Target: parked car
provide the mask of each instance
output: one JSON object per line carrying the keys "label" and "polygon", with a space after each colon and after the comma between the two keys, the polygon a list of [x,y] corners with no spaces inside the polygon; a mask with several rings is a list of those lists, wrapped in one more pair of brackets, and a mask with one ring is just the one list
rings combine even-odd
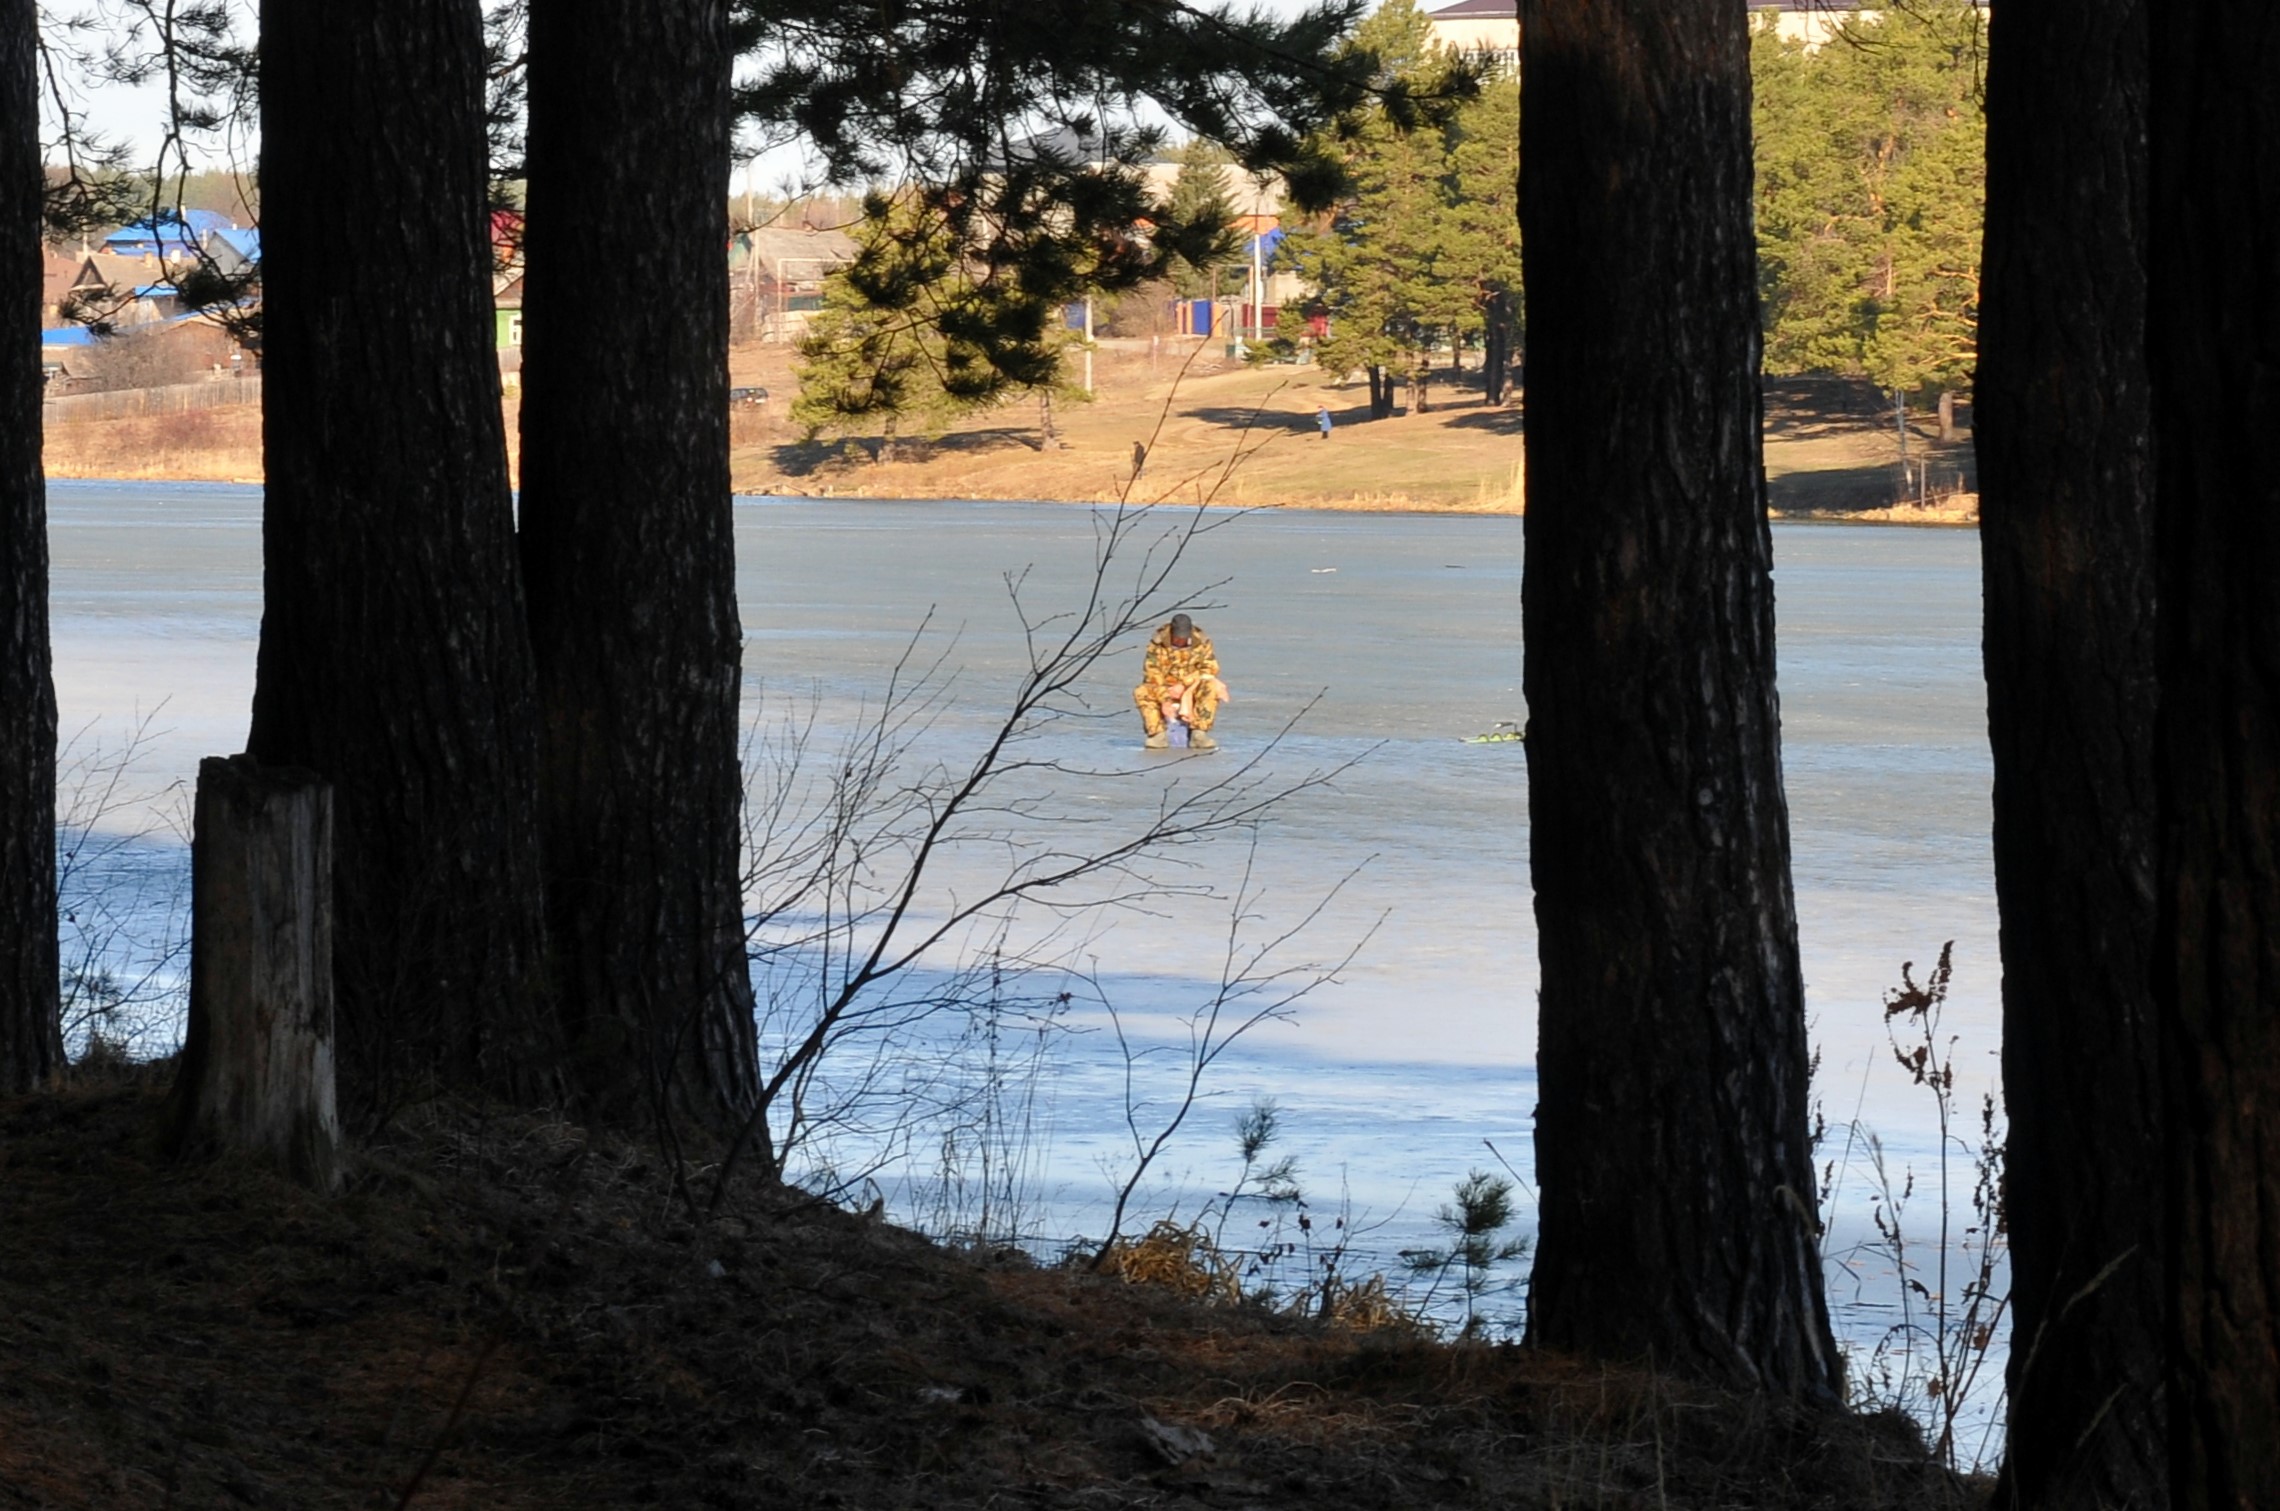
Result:
{"label": "parked car", "polygon": [[769,393],[765,387],[754,386],[731,388],[729,399],[732,406],[763,407],[768,403]]}

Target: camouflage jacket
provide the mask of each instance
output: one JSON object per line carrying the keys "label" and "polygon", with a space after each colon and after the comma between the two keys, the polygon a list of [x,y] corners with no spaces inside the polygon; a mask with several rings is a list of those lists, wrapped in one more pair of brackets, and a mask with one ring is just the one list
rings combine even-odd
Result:
{"label": "camouflage jacket", "polygon": [[1199,628],[1195,630],[1188,645],[1183,647],[1173,644],[1170,626],[1166,624],[1157,630],[1147,646],[1142,687],[1167,688],[1186,685],[1207,677],[1218,677],[1218,666],[1211,641]]}

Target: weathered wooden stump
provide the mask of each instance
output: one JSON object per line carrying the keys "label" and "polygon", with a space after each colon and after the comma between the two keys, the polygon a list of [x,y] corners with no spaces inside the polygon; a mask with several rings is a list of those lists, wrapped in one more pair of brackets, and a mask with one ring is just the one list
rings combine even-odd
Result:
{"label": "weathered wooden stump", "polygon": [[333,802],[330,786],[306,770],[262,766],[241,755],[201,761],[195,804],[191,986],[184,1053],[167,1112],[167,1141],[177,1154],[243,1152],[268,1160],[305,1185],[328,1191],[335,1186],[339,1132],[335,1087],[332,899]]}

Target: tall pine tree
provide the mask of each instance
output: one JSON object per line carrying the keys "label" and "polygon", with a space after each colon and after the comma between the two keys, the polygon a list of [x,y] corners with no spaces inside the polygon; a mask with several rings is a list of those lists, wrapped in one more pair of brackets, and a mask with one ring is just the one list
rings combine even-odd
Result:
{"label": "tall pine tree", "polygon": [[1806,1036],[1780,759],[1770,546],[1760,454],[1747,36],[1742,9],[1723,0],[1530,0],[1523,5],[1522,232],[1531,305],[1524,629],[1531,860],[1541,968],[1536,1144],[1541,1214],[1528,1329],[1537,1343],[1798,1396],[1833,1396],[1841,1375],[1823,1294],[1808,1133]]}
{"label": "tall pine tree", "polygon": [[55,847],[56,707],[50,665],[45,497],[41,461],[41,369],[36,339],[40,324],[43,179],[39,148],[36,74],[37,16],[33,0],[0,0],[0,1096],[46,1082],[60,1067]]}
{"label": "tall pine tree", "polygon": [[1241,278],[1247,240],[1235,226],[1234,182],[1230,169],[1234,157],[1225,147],[1199,138],[1166,154],[1179,163],[1167,203],[1170,224],[1186,228],[1224,227],[1224,233],[1170,259],[1168,277],[1175,291],[1183,297],[1216,297],[1226,277]]}
{"label": "tall pine tree", "polygon": [[2013,1339],[2008,1362],[2010,1423],[1999,1505],[2157,1507],[2166,1499],[2160,1053],[2149,977],[2155,918],[2153,454],[2146,356],[2146,6],[2143,0],[2027,0],[1995,14],[1988,88],[1988,209],[1975,434],[1980,466],[1989,732],[1994,764],[1994,862],[2001,924],[2006,1163]]}
{"label": "tall pine tree", "polygon": [[2280,112],[2272,82],[2280,73],[2280,10],[2192,0],[2155,12],[2150,51],[2148,345],[2154,420],[2158,721],[2155,736],[2159,898],[2154,974],[2168,1107],[2166,1158],[2172,1368],[2168,1395],[2173,1503],[2183,1511],[2280,1505],[2280,1159],[2280,823],[2280,480],[2269,455],[2280,426]]}
{"label": "tall pine tree", "polygon": [[1357,33],[1350,51],[1374,60],[1379,99],[1320,133],[1318,148],[1341,164],[1345,189],[1329,217],[1285,241],[1282,258],[1312,283],[1331,326],[1316,355],[1333,371],[1368,374],[1373,419],[1392,415],[1398,390],[1406,384],[1410,413],[1422,412],[1434,354],[1445,345],[1459,364],[1464,346],[1478,339],[1485,349],[1491,401],[1499,400],[1520,320],[1517,204],[1519,101],[1517,78],[1452,54],[1434,42],[1428,18],[1409,0],[1390,0]]}
{"label": "tall pine tree", "polygon": [[1385,98],[1323,133],[1322,149],[1339,157],[1348,189],[1326,222],[1287,240],[1282,255],[1315,289],[1329,319],[1329,333],[1317,346],[1317,361],[1335,373],[1365,372],[1369,382],[1371,418],[1393,415],[1398,391],[1407,388],[1411,413],[1421,412],[1433,348],[1459,335],[1468,314],[1468,294],[1441,270],[1451,210],[1446,145],[1441,129],[1402,110],[1405,95],[1432,92],[1441,85],[1450,61],[1432,38],[1430,23],[1411,0],[1389,0],[1356,32],[1351,51],[1374,62],[1374,82]]}
{"label": "tall pine tree", "polygon": [[576,1081],[598,1114],[618,1121],[667,1113],[726,1127],[751,1108],[758,1076],[742,895],[741,638],[729,473],[727,219],[730,48],[725,0],[554,0],[531,8],[520,548],[538,690],[540,801],[554,993],[572,1045]]}
{"label": "tall pine tree", "polygon": [[1478,97],[1457,114],[1448,133],[1448,176],[1451,204],[1445,220],[1440,275],[1464,288],[1469,306],[1466,333],[1477,333],[1482,347],[1486,397],[1491,404],[1503,402],[1523,331],[1522,266],[1518,217],[1520,118],[1519,82],[1516,72],[1489,78]]}
{"label": "tall pine tree", "polygon": [[1766,367],[1775,372],[1825,371],[1867,376],[1882,387],[1911,393],[1968,387],[1975,354],[1984,191],[1984,120],[1980,98],[1986,12],[1962,0],[1930,0],[1847,20],[1842,35],[1818,46],[1782,37],[1768,24],[1753,32],[1760,277],[1766,310]]}
{"label": "tall pine tree", "polygon": [[[566,1091],[559,1024],[539,987],[544,941],[535,798],[534,680],[517,581],[493,324],[484,127],[485,38],[476,0],[356,0],[319,11],[289,0],[266,0],[261,15],[265,410],[264,608],[248,751],[264,763],[307,767],[333,784],[336,798],[335,935],[340,1057],[347,1100],[375,1111],[432,1087],[470,1087],[533,1102],[559,1101]],[[337,188],[357,185],[355,233],[342,234]]]}

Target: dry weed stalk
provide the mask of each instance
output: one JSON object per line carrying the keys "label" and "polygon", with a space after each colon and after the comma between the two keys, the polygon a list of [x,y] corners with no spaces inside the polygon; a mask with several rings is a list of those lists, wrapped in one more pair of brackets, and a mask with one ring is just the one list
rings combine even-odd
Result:
{"label": "dry weed stalk", "polygon": [[[1998,1370],[1991,1379],[1997,1402],[1985,1403],[1990,1356],[2008,1313],[2006,1224],[2003,1202],[2003,1125],[1996,1093],[1982,1095],[1975,1142],[1963,1136],[1957,1089],[1957,1035],[1942,1036],[1941,1022],[1953,978],[1952,941],[1947,942],[1927,978],[1917,981],[1910,961],[1901,966],[1901,985],[1886,994],[1883,1007],[1892,1056],[1914,1085],[1927,1091],[1935,1114],[1938,1141],[1935,1168],[1937,1210],[1928,1269],[1907,1218],[1918,1189],[1914,1167],[1890,1168],[1881,1138],[1855,1118],[1848,1123],[1846,1160],[1855,1142],[1866,1150],[1873,1188],[1870,1216],[1876,1236],[1835,1257],[1858,1281],[1861,1256],[1875,1256],[1894,1276],[1898,1317],[1850,1370],[1855,1407],[1864,1413],[1901,1412],[1924,1426],[1936,1459],[1951,1471],[1978,1471],[1993,1450],[2003,1381]],[[1982,1409],[1992,1414],[1984,1437],[1969,1452],[1958,1440],[1959,1427]],[[1823,1209],[1838,1182],[1838,1160],[1823,1166]],[[1958,1160],[1969,1160],[1968,1219],[1963,1215]]]}

